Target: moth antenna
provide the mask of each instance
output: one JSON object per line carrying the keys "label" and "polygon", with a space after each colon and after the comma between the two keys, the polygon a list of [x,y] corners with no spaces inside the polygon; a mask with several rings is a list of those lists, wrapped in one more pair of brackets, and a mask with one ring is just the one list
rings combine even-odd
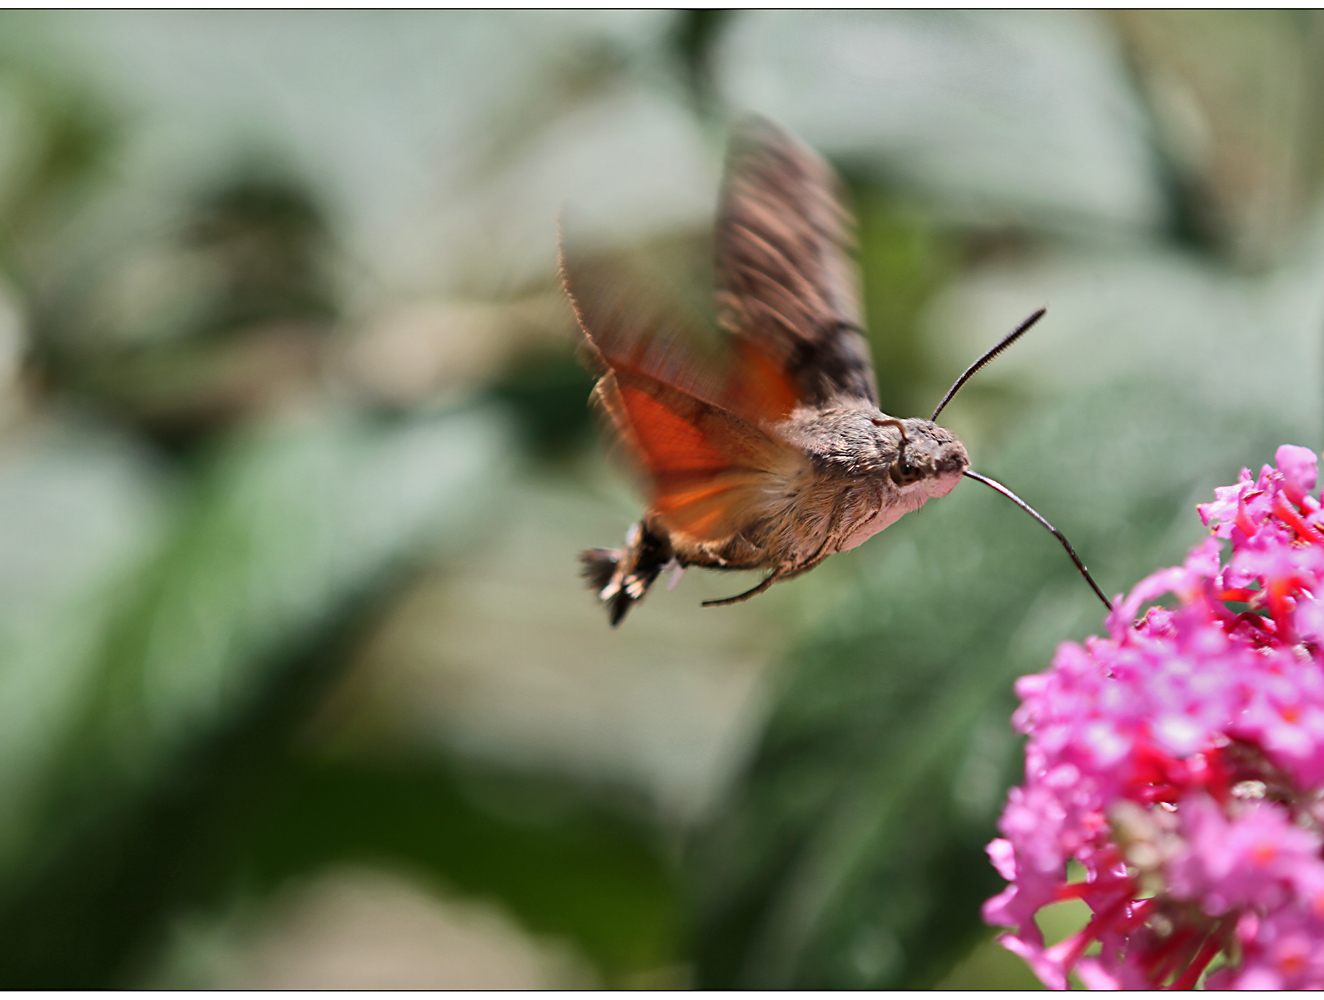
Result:
{"label": "moth antenna", "polygon": [[941,400],[930,419],[934,421],[960,388],[981,369],[1018,339],[1045,315],[1047,307],[1041,307],[1027,318],[970,366],[956,381]]}
{"label": "moth antenna", "polygon": [[[1065,549],[1079,571],[1108,610],[1112,611],[1112,605],[1095,581],[1065,536],[1032,507],[1006,487],[992,479],[981,475],[967,468],[964,475],[982,483],[1007,497],[1028,513],[1056,537]],[[1019,336],[1029,324],[1042,315],[1043,309],[1016,331],[1011,336]],[[1008,337],[998,349],[1006,345]]]}

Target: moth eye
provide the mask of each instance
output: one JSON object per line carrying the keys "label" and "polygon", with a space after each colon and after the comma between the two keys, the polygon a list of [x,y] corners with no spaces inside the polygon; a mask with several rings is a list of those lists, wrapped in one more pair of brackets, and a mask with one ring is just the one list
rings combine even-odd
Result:
{"label": "moth eye", "polygon": [[920,470],[910,465],[903,458],[893,463],[889,471],[889,476],[896,484],[904,486],[915,482],[922,478],[922,474]]}

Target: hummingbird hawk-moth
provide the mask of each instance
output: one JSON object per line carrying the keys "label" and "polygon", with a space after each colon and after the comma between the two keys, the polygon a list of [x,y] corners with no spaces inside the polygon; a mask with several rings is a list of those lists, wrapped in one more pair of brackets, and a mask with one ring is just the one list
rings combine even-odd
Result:
{"label": "hummingbird hawk-moth", "polygon": [[963,443],[934,420],[963,382],[1044,315],[1037,311],[965,372],[929,419],[892,417],[881,410],[870,352],[863,330],[850,215],[844,207],[839,181],[829,165],[784,129],[762,118],[738,126],[729,149],[716,227],[717,315],[730,340],[730,359],[722,366],[701,358],[677,329],[677,320],[618,287],[580,288],[562,251],[561,275],[599,379],[593,391],[615,434],[644,474],[649,506],[621,549],[590,549],[582,554],[583,572],[616,626],[667,566],[767,571],[759,585],[727,599],[703,602],[711,607],[747,600],[775,583],[805,573],[836,552],[852,549],[931,498],[945,496],[963,476],[979,479],[1017,502],[1057,536],[1104,603],[1108,603],[1061,533],[1006,488],[972,471]]}

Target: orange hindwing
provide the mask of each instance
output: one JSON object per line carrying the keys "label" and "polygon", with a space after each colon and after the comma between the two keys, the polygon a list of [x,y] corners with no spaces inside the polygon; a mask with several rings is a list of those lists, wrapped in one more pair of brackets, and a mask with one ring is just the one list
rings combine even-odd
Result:
{"label": "orange hindwing", "polygon": [[743,344],[725,372],[693,353],[693,340],[677,332],[675,317],[637,294],[629,298],[617,282],[603,283],[584,299],[576,295],[563,259],[563,281],[597,367],[604,372],[595,392],[611,419],[613,428],[648,481],[651,513],[672,533],[681,533],[694,542],[721,542],[761,516],[770,499],[808,463],[803,453],[778,435],[775,425],[796,406],[794,386],[782,367],[755,344]]}

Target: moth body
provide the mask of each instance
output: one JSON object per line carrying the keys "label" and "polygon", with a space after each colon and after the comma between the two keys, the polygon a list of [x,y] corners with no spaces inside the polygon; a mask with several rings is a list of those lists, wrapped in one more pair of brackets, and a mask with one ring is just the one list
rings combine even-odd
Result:
{"label": "moth body", "polygon": [[[718,542],[668,528],[665,512],[650,509],[629,531],[623,550],[591,550],[584,555],[588,574],[603,601],[611,605],[614,625],[667,566],[771,571],[760,588],[807,571],[832,554],[854,548],[932,498],[944,496],[953,489],[970,463],[963,445],[950,431],[922,418],[897,420],[874,408],[848,405],[817,410],[804,407],[773,429],[773,433],[798,449],[802,459],[786,470],[766,470],[753,500],[740,514],[738,527]],[[748,599],[751,591],[729,601]]]}

